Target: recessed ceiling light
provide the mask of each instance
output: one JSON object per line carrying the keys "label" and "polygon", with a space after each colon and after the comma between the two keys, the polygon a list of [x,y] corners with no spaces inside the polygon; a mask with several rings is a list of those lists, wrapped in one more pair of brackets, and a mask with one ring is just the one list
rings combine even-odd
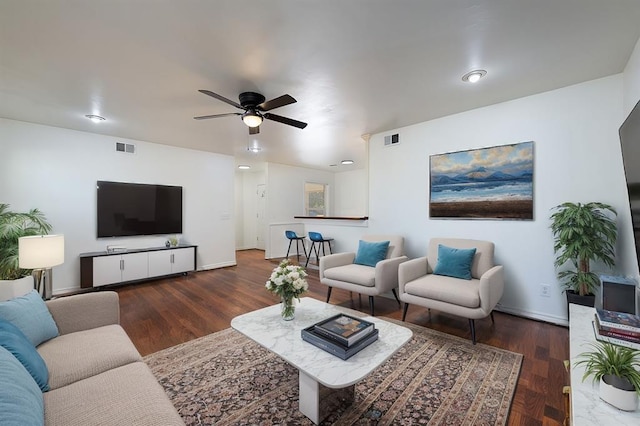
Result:
{"label": "recessed ceiling light", "polygon": [[345,160],[341,161],[341,164],[344,165],[349,165],[354,164],[354,161],[352,160]]}
{"label": "recessed ceiling light", "polygon": [[240,165],[239,164],[238,169],[245,170],[252,168],[248,165]]}
{"label": "recessed ceiling light", "polygon": [[95,123],[99,123],[106,120],[104,119],[106,118],[96,115],[88,114],[90,115],[84,115],[93,122]]}
{"label": "recessed ceiling light", "polygon": [[477,82],[488,73],[484,70],[474,70],[469,72],[462,76],[462,80],[466,82],[472,83],[476,83]]}

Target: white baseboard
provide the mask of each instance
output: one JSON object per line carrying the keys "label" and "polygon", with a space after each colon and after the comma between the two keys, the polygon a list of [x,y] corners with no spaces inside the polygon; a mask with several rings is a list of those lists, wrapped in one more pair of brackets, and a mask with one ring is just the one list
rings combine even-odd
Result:
{"label": "white baseboard", "polygon": [[570,326],[567,318],[557,316],[539,312],[528,311],[504,306],[498,304],[494,310],[506,313],[521,317],[550,323],[562,326]]}
{"label": "white baseboard", "polygon": [[229,262],[224,262],[200,266],[197,270],[200,271],[215,269],[232,266],[237,266],[237,264],[234,260]]}

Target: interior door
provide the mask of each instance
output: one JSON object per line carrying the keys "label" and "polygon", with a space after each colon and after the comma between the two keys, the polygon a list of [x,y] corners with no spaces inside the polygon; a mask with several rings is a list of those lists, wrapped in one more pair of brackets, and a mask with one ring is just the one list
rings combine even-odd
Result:
{"label": "interior door", "polygon": [[257,207],[257,211],[256,218],[257,216],[256,227],[256,248],[261,250],[265,250],[266,214],[266,201],[267,193],[265,184],[259,184],[256,191],[257,199],[256,205]]}

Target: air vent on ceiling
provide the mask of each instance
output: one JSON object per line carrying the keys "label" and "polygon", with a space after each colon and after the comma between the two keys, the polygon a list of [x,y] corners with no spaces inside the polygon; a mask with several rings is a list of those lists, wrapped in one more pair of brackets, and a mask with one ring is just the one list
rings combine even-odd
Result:
{"label": "air vent on ceiling", "polygon": [[118,152],[131,153],[131,154],[135,153],[135,145],[131,144],[127,144],[119,142],[116,142],[116,151]]}
{"label": "air vent on ceiling", "polygon": [[384,145],[387,146],[395,145],[399,143],[399,134],[395,134],[391,135],[388,135],[384,137]]}

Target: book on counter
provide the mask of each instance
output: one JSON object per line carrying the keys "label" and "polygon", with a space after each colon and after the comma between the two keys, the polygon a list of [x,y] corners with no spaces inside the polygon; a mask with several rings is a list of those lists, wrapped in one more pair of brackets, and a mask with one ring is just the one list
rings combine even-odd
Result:
{"label": "book on counter", "polygon": [[598,321],[600,327],[608,327],[611,329],[625,330],[628,332],[640,333],[640,316],[627,313],[611,311],[596,308],[596,314]]}
{"label": "book on counter", "polygon": [[302,339],[317,347],[330,353],[344,360],[348,359],[374,342],[378,339],[378,330],[375,328],[365,336],[354,344],[348,347],[339,343],[336,341],[327,337],[323,334],[317,332],[315,325],[306,328],[301,331]]}
{"label": "book on counter", "polygon": [[640,350],[640,343],[636,343],[628,340],[607,336],[602,334],[598,328],[596,321],[592,321],[592,324],[596,340],[610,343],[626,347],[633,349]]}
{"label": "book on counter", "polygon": [[604,326],[600,323],[597,313],[595,316],[595,322],[600,334],[605,335],[612,337],[619,337],[624,339],[628,339],[632,341],[636,341],[640,342],[640,332],[631,331],[631,330],[612,327]]}
{"label": "book on counter", "polygon": [[344,314],[339,314],[315,324],[314,328],[316,332],[345,346],[349,347],[354,345],[369,334],[375,329],[375,325],[370,322]]}

